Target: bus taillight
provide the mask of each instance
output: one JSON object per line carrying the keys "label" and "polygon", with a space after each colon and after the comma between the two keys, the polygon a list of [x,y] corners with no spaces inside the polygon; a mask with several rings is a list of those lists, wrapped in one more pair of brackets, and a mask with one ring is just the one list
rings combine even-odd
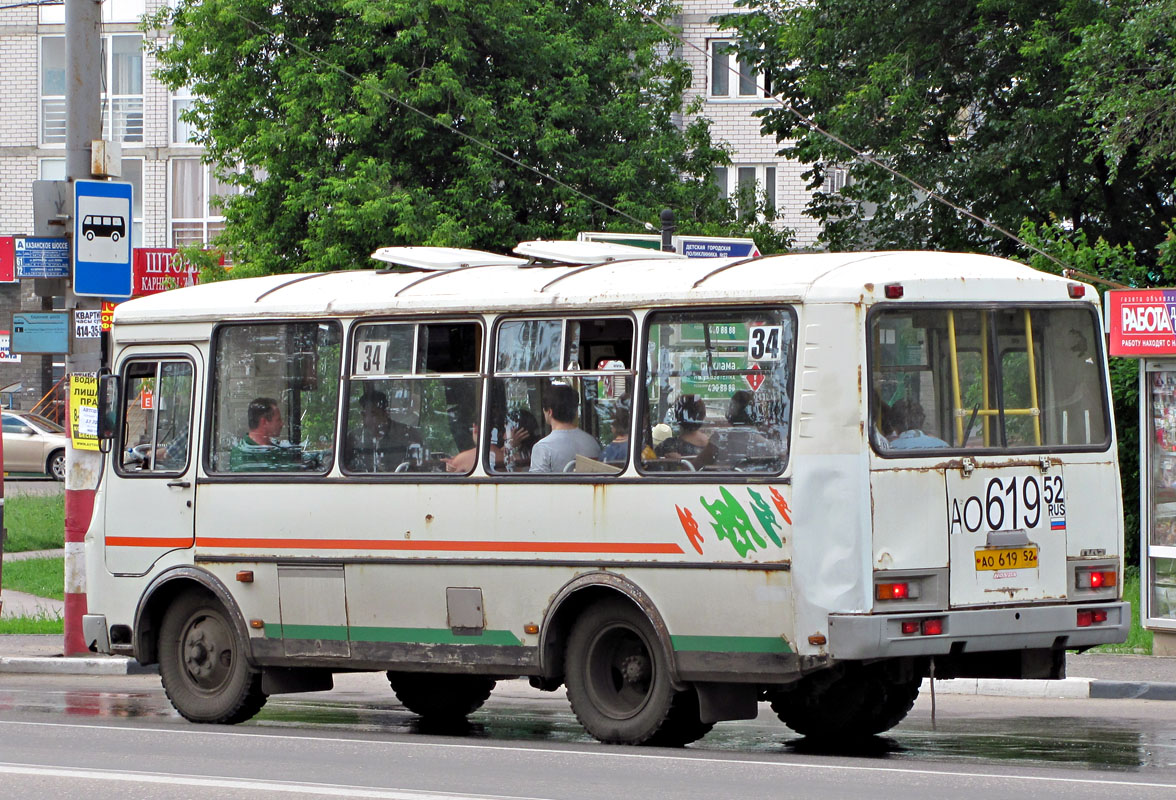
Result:
{"label": "bus taillight", "polygon": [[1077,627],[1088,627],[1094,624],[1106,623],[1108,617],[1108,613],[1106,609],[1082,609],[1077,612]]}

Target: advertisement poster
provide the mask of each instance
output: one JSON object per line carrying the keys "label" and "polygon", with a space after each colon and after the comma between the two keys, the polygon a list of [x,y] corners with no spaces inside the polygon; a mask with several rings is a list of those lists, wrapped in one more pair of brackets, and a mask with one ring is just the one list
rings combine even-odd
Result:
{"label": "advertisement poster", "polygon": [[22,357],[20,354],[13,354],[11,351],[11,343],[10,332],[7,330],[0,330],[0,363],[21,363]]}
{"label": "advertisement poster", "polygon": [[1172,323],[1176,316],[1176,289],[1132,289],[1108,291],[1106,295],[1109,344],[1108,351],[1111,356],[1160,356],[1176,354],[1176,332]]}
{"label": "advertisement poster", "polygon": [[98,450],[97,424],[98,412],[98,383],[96,373],[77,373],[70,375],[69,411],[70,415],[70,434],[73,447],[79,450]]}

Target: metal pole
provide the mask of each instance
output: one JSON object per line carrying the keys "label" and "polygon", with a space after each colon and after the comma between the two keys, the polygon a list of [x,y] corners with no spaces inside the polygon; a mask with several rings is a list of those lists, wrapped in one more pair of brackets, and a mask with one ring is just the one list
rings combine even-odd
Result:
{"label": "metal pole", "polygon": [[661,250],[665,252],[674,252],[673,239],[673,235],[676,230],[675,217],[673,210],[668,208],[660,211],[661,231]]}
{"label": "metal pole", "polygon": [[[66,172],[69,183],[91,178],[91,145],[102,133],[101,82],[104,66],[101,44],[101,5],[99,0],[65,0],[66,118]],[[100,453],[77,449],[67,448],[65,499],[65,624],[64,651],[67,656],[87,652],[81,625],[86,610],[84,538],[92,515],[101,463]],[[70,350],[66,358],[66,374],[96,373],[101,365],[100,339],[74,339],[71,325]],[[93,310],[102,307],[99,299],[74,296],[72,283],[66,294],[66,310]],[[67,404],[67,426],[72,421],[71,410]]]}

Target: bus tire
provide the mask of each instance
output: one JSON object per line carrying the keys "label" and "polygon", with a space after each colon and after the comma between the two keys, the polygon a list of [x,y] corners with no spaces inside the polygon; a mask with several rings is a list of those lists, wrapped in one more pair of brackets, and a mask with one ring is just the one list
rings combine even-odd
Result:
{"label": "bus tire", "polygon": [[670,713],[665,725],[646,743],[652,746],[671,747],[680,747],[703,738],[713,727],[713,723],[703,723],[700,718],[700,711],[697,693],[692,689],[675,693]]}
{"label": "bus tire", "polygon": [[889,674],[884,665],[871,665],[867,667],[852,667],[835,674],[817,674],[801,679],[791,688],[770,694],[771,708],[786,725],[799,734],[817,740],[851,741],[869,737],[892,729],[909,713],[918,695],[921,679],[919,675],[902,677]]}
{"label": "bus tire", "polygon": [[489,697],[496,684],[494,679],[482,676],[412,673],[388,671],[387,677],[396,696],[408,710],[429,721],[451,722],[463,719],[480,708]]}
{"label": "bus tire", "polygon": [[267,697],[261,690],[262,673],[250,666],[245,655],[245,645],[220,602],[205,592],[188,591],[177,596],[164,615],[158,641],[159,669],[163,686],[169,699],[180,714],[192,722],[234,724],[250,719],[264,706]]}
{"label": "bus tire", "polygon": [[617,598],[589,606],[575,623],[569,637],[566,654],[567,695],[577,719],[592,736],[605,743],[628,744],[684,744],[706,734],[698,720],[696,695],[692,712],[689,705],[689,692],[676,692],[671,685],[668,664],[653,627],[644,614],[631,603]]}

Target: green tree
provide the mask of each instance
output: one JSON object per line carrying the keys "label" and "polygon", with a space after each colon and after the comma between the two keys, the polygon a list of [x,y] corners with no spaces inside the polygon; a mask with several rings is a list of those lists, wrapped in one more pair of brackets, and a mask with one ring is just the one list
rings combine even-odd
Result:
{"label": "green tree", "polygon": [[[749,13],[727,17],[727,24],[739,31],[744,59],[757,62],[786,106],[763,112],[763,129],[788,143],[783,152],[811,166],[811,183],[818,187],[831,167],[847,166],[854,182],[839,194],[817,193],[807,211],[824,223],[824,242],[838,249],[897,247],[978,250],[1013,255],[1017,244],[940,203],[802,123],[789,108],[923,186],[1013,231],[1025,220],[1048,225],[1054,218],[1113,246],[1133,245],[1143,263],[1153,263],[1175,209],[1172,188],[1176,172],[1171,159],[1155,157],[1164,145],[1147,150],[1129,140],[1144,133],[1136,123],[1099,132],[1100,121],[1117,117],[1124,105],[1114,100],[1118,75],[1108,66],[1121,61],[1145,68],[1161,64],[1166,70],[1133,74],[1138,80],[1141,107],[1162,96],[1149,81],[1166,86],[1169,114],[1172,106],[1172,40],[1159,55],[1145,50],[1153,38],[1131,36],[1116,29],[1133,7],[1150,8],[1144,0],[928,0],[747,0]],[[1102,52],[1103,42],[1119,50]]]}
{"label": "green tree", "polygon": [[1084,30],[1080,45],[1066,57],[1066,67],[1072,74],[1070,95],[1073,104],[1087,117],[1090,143],[1100,149],[1113,172],[1122,159],[1137,160],[1145,168],[1171,175],[1176,151],[1176,0],[1109,0],[1100,20]]}
{"label": "green tree", "polygon": [[[691,75],[684,62],[670,57],[672,38],[642,15],[666,19],[671,7],[661,0],[621,5],[601,0],[179,0],[144,23],[172,35],[154,40],[159,76],[171,88],[190,87],[196,98],[187,116],[216,171],[243,190],[224,201],[227,229],[219,241],[240,266],[234,274],[342,269],[365,265],[378,246],[409,244],[505,249],[524,239],[567,237],[582,229],[640,230],[637,220],[656,223],[662,207],[675,208],[682,228],[723,226],[727,232],[753,227],[755,220],[739,221],[711,183],[712,168],[729,160],[702,121],[682,130],[673,124]],[[605,201],[617,211],[607,210],[585,196]],[[558,178],[560,186],[526,167]]]}

